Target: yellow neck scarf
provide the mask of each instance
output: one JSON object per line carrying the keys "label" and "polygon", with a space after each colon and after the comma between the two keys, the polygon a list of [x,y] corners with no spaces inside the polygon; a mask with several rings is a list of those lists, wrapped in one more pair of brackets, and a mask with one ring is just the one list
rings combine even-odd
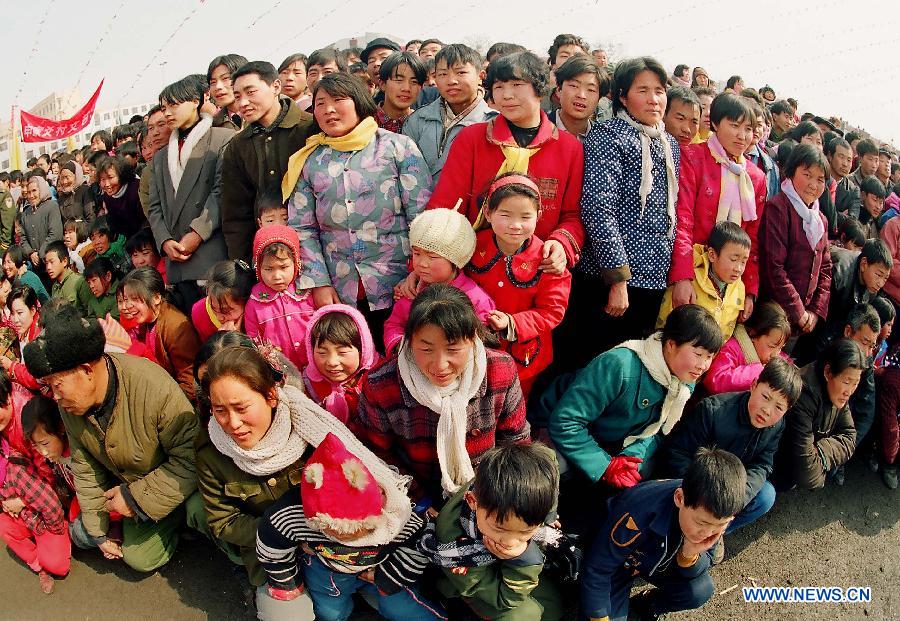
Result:
{"label": "yellow neck scarf", "polygon": [[378,128],[376,121],[371,117],[366,117],[348,134],[338,137],[331,137],[322,132],[308,138],[305,145],[289,158],[287,171],[282,181],[282,193],[283,201],[287,201],[292,194],[301,175],[304,164],[308,158],[319,145],[326,145],[338,151],[347,152],[361,150],[371,142]]}
{"label": "yellow neck scarf", "polygon": [[[495,175],[496,178],[508,172],[527,173],[530,159],[535,154],[540,150],[540,147],[532,148],[525,148],[516,146],[502,145],[501,149],[505,159],[503,163]],[[478,231],[486,228],[486,221],[484,217],[484,204],[482,206],[474,224],[474,229]],[[485,204],[489,197],[485,196]]]}

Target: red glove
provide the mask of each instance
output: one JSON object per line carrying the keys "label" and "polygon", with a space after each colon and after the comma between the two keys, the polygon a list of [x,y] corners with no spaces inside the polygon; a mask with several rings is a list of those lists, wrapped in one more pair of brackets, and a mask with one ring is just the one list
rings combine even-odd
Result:
{"label": "red glove", "polygon": [[268,587],[268,592],[269,596],[276,600],[283,601],[290,601],[295,599],[301,595],[304,590],[302,585],[290,590],[279,589],[271,586]]}
{"label": "red glove", "polygon": [[620,455],[612,458],[602,478],[607,483],[612,486],[620,488],[625,488],[633,486],[641,480],[640,474],[638,472],[638,466],[643,460],[637,457]]}

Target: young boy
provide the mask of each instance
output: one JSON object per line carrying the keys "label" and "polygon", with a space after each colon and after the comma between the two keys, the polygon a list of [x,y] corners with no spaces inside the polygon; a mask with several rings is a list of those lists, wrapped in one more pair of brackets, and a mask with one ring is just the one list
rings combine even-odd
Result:
{"label": "young boy", "polygon": [[119,312],[115,292],[119,286],[114,276],[115,268],[108,257],[98,257],[85,268],[84,277],[92,295],[88,301],[89,315],[103,320],[109,313],[114,319],[119,320]]}
{"label": "young boy", "polygon": [[879,234],[878,222],[884,206],[884,201],[886,194],[884,185],[873,175],[862,180],[859,187],[862,206],[860,213],[860,220],[866,219],[864,226],[865,235],[867,239],[878,238]]}
{"label": "young boy", "polygon": [[98,257],[108,257],[119,273],[127,273],[131,268],[124,251],[125,239],[124,235],[118,235],[115,240],[111,240],[112,233],[106,217],[100,216],[95,219],[90,225],[89,234],[94,250]]}
{"label": "young boy", "polygon": [[125,253],[129,258],[134,269],[141,267],[150,267],[156,269],[163,277],[164,282],[168,283],[166,276],[166,261],[158,252],[151,232],[147,229],[143,229],[127,240],[124,247]]}
{"label": "young boy", "polygon": [[485,454],[478,466],[473,481],[459,490],[444,506],[435,522],[430,522],[418,548],[433,562],[443,569],[443,576],[436,586],[445,597],[460,598],[482,619],[528,621],[550,621],[562,618],[563,606],[559,594],[546,576],[541,576],[545,558],[537,541],[552,540],[559,532],[545,524],[554,521],[558,490],[558,469],[552,451],[540,444],[499,446]]}
{"label": "young boy", "polygon": [[[667,445],[665,464],[668,474],[674,477],[684,477],[699,447],[717,447],[735,454],[744,465],[747,475],[746,493],[743,508],[727,528],[728,533],[753,522],[771,509],[775,500],[775,488],[767,479],[772,473],[775,457],[784,428],[783,416],[799,397],[802,389],[802,379],[796,366],[780,357],[775,357],[768,362],[749,392],[724,393],[706,398],[673,430]],[[712,550],[712,564],[718,564],[724,557],[724,543],[721,537]]]}
{"label": "young boy", "polygon": [[440,98],[416,111],[404,122],[403,133],[414,140],[425,158],[436,185],[454,139],[464,127],[489,120],[497,115],[484,100],[484,91],[480,85],[483,76],[481,55],[475,50],[463,44],[451,44],[441,49],[435,57],[435,79]]}
{"label": "young boy", "polygon": [[[708,245],[695,244],[693,248],[694,260],[694,277],[691,282],[697,304],[710,311],[716,319],[726,340],[732,336],[738,317],[744,306],[745,294],[745,286],[742,277],[749,259],[751,243],[750,237],[737,223],[722,221],[715,224],[708,239]],[[666,289],[656,325],[657,329],[661,329],[672,310],[673,284]]]}
{"label": "young boy", "polygon": [[[609,512],[596,540],[585,558],[581,586],[582,613],[592,621],[625,621],[631,608],[635,618],[652,619],[663,613],[699,608],[713,596],[714,584],[708,573],[710,564],[707,552],[723,534],[745,502],[747,479],[743,464],[736,456],[722,449],[699,448],[683,479],[652,481],[639,484],[612,498],[608,504]],[[631,587],[638,576],[656,587],[629,600]]]}
{"label": "young boy", "polygon": [[86,317],[90,314],[90,301],[92,297],[89,287],[82,276],[73,272],[69,266],[69,254],[64,242],[59,240],[48,243],[44,256],[44,262],[47,275],[53,283],[51,293],[51,299],[59,298],[75,305]]}
{"label": "young boy", "polygon": [[666,110],[663,119],[667,132],[674,136],[681,147],[690,145],[700,126],[701,112],[701,106],[699,98],[690,88],[683,86],[673,86],[668,89],[667,96]]}
{"label": "young boy", "polygon": [[567,131],[582,141],[592,128],[600,99],[608,95],[610,91],[610,80],[608,74],[599,68],[590,56],[578,54],[569,58],[555,70],[556,93],[560,106],[547,115],[559,129]]}
{"label": "young boy", "polygon": [[412,113],[412,107],[415,103],[421,90],[427,79],[427,71],[423,62],[417,55],[407,52],[394,52],[382,62],[379,72],[384,99],[376,110],[375,119],[379,127],[395,133],[401,133],[404,123]]}

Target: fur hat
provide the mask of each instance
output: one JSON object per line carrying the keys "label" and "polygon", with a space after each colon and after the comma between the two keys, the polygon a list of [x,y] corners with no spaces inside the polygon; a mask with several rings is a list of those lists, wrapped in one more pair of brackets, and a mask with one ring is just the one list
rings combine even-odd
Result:
{"label": "fur hat", "polygon": [[439,255],[452,263],[459,269],[463,269],[470,260],[474,252],[476,243],[476,237],[473,227],[465,216],[455,210],[443,208],[426,210],[414,219],[410,226],[409,238],[411,245]]}
{"label": "fur hat", "polygon": [[66,304],[59,308],[40,334],[24,348],[24,361],[29,372],[36,378],[42,378],[48,375],[72,369],[81,364],[96,361],[103,356],[105,344],[104,332],[96,319],[85,319],[73,305]]}
{"label": "fur hat", "polygon": [[300,249],[300,244],[299,237],[296,231],[290,227],[285,225],[270,225],[261,228],[255,233],[253,244],[253,256],[256,272],[258,282],[262,282],[261,271],[261,256],[264,249],[268,246],[274,243],[282,243],[288,246],[294,254],[295,262],[295,266],[294,279],[298,278],[301,270]]}
{"label": "fur hat", "polygon": [[305,516],[310,526],[320,530],[327,528],[337,532],[354,533],[363,528],[375,529],[381,521],[384,505],[381,489],[368,469],[361,460],[349,452],[341,440],[329,432],[307,461],[300,484],[300,490]]}

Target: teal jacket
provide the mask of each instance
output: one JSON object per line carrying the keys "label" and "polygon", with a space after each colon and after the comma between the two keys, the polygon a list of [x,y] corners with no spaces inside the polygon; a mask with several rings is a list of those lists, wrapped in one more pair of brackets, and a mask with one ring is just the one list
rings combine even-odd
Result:
{"label": "teal jacket", "polygon": [[656,449],[659,442],[659,434],[638,440],[623,448],[622,443],[626,437],[640,434],[642,430],[660,418],[667,389],[654,380],[637,355],[629,349],[615,348],[598,356],[585,368],[572,375],[559,378],[542,397],[539,407],[549,413],[548,429],[555,446],[565,459],[579,468],[593,481],[598,481],[604,474],[613,455],[635,456],[647,460]]}

